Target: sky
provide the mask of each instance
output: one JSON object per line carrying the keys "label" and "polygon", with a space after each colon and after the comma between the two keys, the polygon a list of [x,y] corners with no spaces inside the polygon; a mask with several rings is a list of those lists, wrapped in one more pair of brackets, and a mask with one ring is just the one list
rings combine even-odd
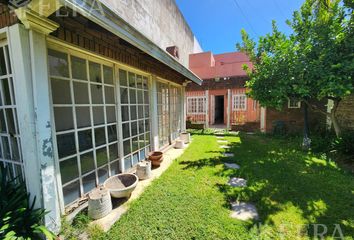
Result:
{"label": "sky", "polygon": [[241,29],[244,28],[254,40],[255,39],[271,31],[271,21],[275,19],[280,30],[286,33],[290,33],[291,29],[285,23],[286,19],[290,19],[294,10],[298,10],[305,0],[175,0],[178,6],[202,47],[204,51],[211,51],[215,54],[236,51],[236,43],[241,41]]}

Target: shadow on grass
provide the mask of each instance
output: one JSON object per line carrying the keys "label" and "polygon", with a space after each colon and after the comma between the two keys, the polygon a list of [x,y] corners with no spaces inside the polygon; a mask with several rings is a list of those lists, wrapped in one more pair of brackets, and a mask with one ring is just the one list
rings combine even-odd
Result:
{"label": "shadow on grass", "polygon": [[191,168],[200,169],[204,167],[212,167],[227,162],[233,162],[241,166],[240,170],[234,171],[224,168],[216,170],[215,175],[226,177],[242,177],[248,180],[248,186],[244,188],[233,188],[226,184],[216,184],[216,188],[224,195],[225,201],[224,208],[230,208],[230,201],[239,200],[256,204],[262,221],[271,225],[279,224],[279,218],[289,222],[299,217],[299,224],[310,224],[308,231],[309,235],[313,235],[312,224],[325,224],[328,229],[329,237],[334,232],[335,224],[339,224],[344,236],[354,236],[354,180],[353,176],[336,167],[333,163],[317,158],[312,154],[301,151],[300,144],[294,139],[274,139],[264,136],[246,135],[240,134],[241,141],[236,143],[229,143],[230,149],[217,151],[207,151],[213,153],[234,152],[234,157],[220,157],[181,162],[185,169]]}
{"label": "shadow on grass", "polygon": [[[248,187],[241,189],[233,189],[223,186],[217,186],[224,195],[226,201],[238,200],[254,202],[258,207],[261,217],[265,220],[271,215],[281,214],[285,207],[291,205],[298,209],[302,213],[302,217],[310,224],[323,224],[327,225],[329,234],[333,234],[334,224],[340,224],[345,236],[354,236],[354,181],[353,176],[341,170],[331,163],[327,161],[320,159],[309,153],[305,153],[300,150],[300,145],[292,141],[272,139],[268,139],[252,136],[245,136],[241,135],[241,143],[231,143],[231,150],[235,155],[232,160],[241,166],[240,170],[244,178],[248,179]],[[269,219],[271,223],[273,219]],[[222,174],[221,172],[215,174]]]}

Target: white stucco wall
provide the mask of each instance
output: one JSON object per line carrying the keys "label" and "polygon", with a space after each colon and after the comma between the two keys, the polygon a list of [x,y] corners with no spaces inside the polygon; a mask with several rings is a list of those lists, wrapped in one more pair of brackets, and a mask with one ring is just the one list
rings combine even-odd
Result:
{"label": "white stucco wall", "polygon": [[180,61],[184,66],[188,67],[189,55],[190,54],[201,50],[200,46],[186,21],[177,6],[174,0],[103,0],[101,1],[115,10],[117,14],[143,34],[157,45],[164,50],[170,46],[178,46],[179,48]]}

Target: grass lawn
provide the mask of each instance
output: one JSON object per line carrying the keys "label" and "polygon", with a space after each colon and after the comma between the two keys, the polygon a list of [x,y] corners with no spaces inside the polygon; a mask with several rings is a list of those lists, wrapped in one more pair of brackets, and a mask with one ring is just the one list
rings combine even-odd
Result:
{"label": "grass lawn", "polygon": [[[252,135],[230,136],[224,138],[230,142],[231,150],[235,153],[235,157],[227,159],[222,157],[222,150],[213,135],[194,134],[192,143],[182,156],[174,162],[166,172],[149,186],[139,199],[131,203],[130,208],[103,238],[108,239],[256,239],[293,239],[297,237],[305,239],[314,235],[314,231],[322,232],[328,227],[326,237],[331,237],[334,233],[336,237],[344,236],[349,239],[354,235],[354,176],[337,168],[335,164],[301,151],[298,143],[294,140],[284,140],[261,136]],[[259,221],[253,222],[244,222],[230,218],[230,207],[229,202],[236,200],[254,203],[258,210],[260,217]],[[233,177],[242,177],[248,180],[248,187],[240,189],[236,189],[227,185],[228,178]],[[242,167],[238,170],[224,169],[223,162],[235,162]],[[325,224],[316,226],[312,224]]]}

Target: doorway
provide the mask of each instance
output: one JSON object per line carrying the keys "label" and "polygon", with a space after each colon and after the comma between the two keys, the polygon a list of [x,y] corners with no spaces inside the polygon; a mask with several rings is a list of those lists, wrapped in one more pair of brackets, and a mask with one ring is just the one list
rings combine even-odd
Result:
{"label": "doorway", "polygon": [[224,97],[223,95],[221,96],[215,96],[215,124],[224,124]]}

